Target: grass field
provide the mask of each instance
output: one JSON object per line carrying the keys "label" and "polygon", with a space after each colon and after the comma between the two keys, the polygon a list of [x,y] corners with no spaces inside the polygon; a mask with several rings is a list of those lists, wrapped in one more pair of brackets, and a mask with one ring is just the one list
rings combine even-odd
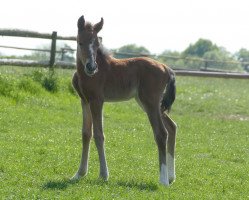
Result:
{"label": "grass field", "polygon": [[120,103],[106,103],[104,109],[104,127],[106,138],[106,151],[110,177],[108,183],[98,180],[99,167],[97,153],[94,143],[92,141],[89,165],[89,173],[87,177],[77,182],[70,182],[69,178],[76,172],[80,160],[81,146],[81,128],[82,118],[79,98],[74,94],[70,85],[70,81],[73,71],[69,70],[57,70],[56,89],[52,92],[46,91],[44,81],[48,71],[39,69],[39,73],[32,68],[0,67],[0,199],[161,199],[242,199],[249,199],[249,80],[219,79],[209,78],[177,77],[177,97],[170,115],[178,123],[178,129],[176,153],[176,182],[168,188],[158,184],[159,175],[158,170],[157,149],[153,139],[153,135],[146,116],[136,104],[134,100]]}

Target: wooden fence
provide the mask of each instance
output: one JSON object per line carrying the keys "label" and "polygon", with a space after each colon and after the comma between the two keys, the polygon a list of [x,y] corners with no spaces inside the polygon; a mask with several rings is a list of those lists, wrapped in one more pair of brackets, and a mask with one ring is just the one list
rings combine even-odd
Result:
{"label": "wooden fence", "polygon": [[19,60],[1,59],[0,61],[0,65],[9,65],[28,66],[47,66],[52,67],[55,65],[59,65],[63,66],[64,65],[71,66],[74,64],[72,63],[67,63],[61,62],[55,63],[55,56],[57,52],[56,49],[56,41],[59,40],[67,40],[76,41],[76,37],[71,36],[69,37],[58,36],[56,31],[55,33],[55,31],[51,34],[47,34],[30,31],[19,30],[15,29],[0,29],[0,36],[17,37],[35,38],[40,39],[50,39],[51,41],[51,49],[48,50],[42,49],[22,48],[18,47],[0,46],[0,47],[5,48],[10,48],[23,50],[40,51],[48,52],[50,53],[50,57],[49,61],[33,61],[27,60],[29,61]]}
{"label": "wooden fence", "polygon": [[[17,37],[37,38],[40,39],[47,39],[51,40],[51,48],[46,50],[47,49],[41,49],[23,48],[19,47],[1,46],[0,47],[5,48],[10,48],[24,50],[39,51],[48,52],[50,53],[50,57],[49,61],[41,61],[25,60],[27,61],[15,59],[14,60],[8,59],[0,59],[0,65],[7,65],[30,66],[43,66],[48,67],[59,66],[63,68],[71,68],[75,66],[75,63],[63,62],[64,61],[55,62],[55,56],[58,51],[56,51],[56,41],[61,40],[76,41],[76,37],[72,36],[66,37],[60,36],[59,37],[55,31],[51,34],[47,34],[30,31],[26,31],[14,29],[0,29],[0,36]],[[211,72],[206,66],[202,71],[192,71],[180,69],[175,69],[176,74],[182,76],[194,76],[209,77],[226,78],[230,78],[249,79],[249,73],[239,73],[219,71],[212,70]],[[115,54],[123,56],[134,56],[136,55],[128,53],[112,52]],[[196,60],[196,58],[183,58],[168,56],[164,56],[170,59],[181,59]],[[197,59],[206,63],[211,62],[215,62],[211,60]],[[138,56],[143,56],[156,57],[156,55],[143,55],[139,54]]]}
{"label": "wooden fence", "polygon": [[179,70],[175,69],[174,72],[175,70],[176,75],[181,76],[188,76],[205,77],[221,78],[225,78],[242,79],[249,79],[249,73],[242,73],[228,72],[224,72],[206,71],[195,71]]}

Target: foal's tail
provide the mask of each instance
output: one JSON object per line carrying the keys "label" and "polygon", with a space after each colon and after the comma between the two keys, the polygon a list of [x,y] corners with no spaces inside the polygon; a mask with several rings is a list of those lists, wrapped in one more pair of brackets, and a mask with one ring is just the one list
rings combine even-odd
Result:
{"label": "foal's tail", "polygon": [[163,97],[161,103],[161,107],[163,113],[165,111],[170,112],[171,107],[175,99],[176,93],[175,76],[175,74],[172,69],[168,68],[167,69],[169,73],[169,82],[167,84],[165,94],[164,92]]}

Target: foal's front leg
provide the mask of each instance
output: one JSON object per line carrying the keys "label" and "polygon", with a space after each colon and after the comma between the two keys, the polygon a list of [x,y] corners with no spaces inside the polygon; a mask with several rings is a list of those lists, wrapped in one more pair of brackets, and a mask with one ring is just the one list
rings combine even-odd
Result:
{"label": "foal's front leg", "polygon": [[103,178],[104,180],[108,180],[109,173],[108,171],[107,164],[105,156],[104,139],[103,127],[102,122],[102,115],[103,101],[99,100],[94,100],[90,102],[90,106],[93,120],[93,127],[95,143],[97,148],[99,157],[100,165],[100,178]]}
{"label": "foal's front leg", "polygon": [[92,137],[92,116],[89,104],[84,102],[83,99],[81,102],[82,106],[83,118],[82,137],[82,153],[81,160],[79,168],[77,172],[72,179],[72,180],[76,180],[86,175],[87,175],[88,169],[88,161],[89,155],[90,141]]}

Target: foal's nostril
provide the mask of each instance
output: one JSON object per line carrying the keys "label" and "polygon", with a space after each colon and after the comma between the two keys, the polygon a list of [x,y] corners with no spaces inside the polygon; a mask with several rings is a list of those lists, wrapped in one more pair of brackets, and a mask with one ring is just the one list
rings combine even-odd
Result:
{"label": "foal's nostril", "polygon": [[86,63],[86,67],[88,71],[93,71],[94,70],[90,62],[88,63]]}
{"label": "foal's nostril", "polygon": [[91,62],[87,62],[85,65],[85,69],[84,69],[87,75],[91,76],[95,74],[95,72],[96,74],[98,70],[97,66],[97,63],[96,62],[92,63]]}

